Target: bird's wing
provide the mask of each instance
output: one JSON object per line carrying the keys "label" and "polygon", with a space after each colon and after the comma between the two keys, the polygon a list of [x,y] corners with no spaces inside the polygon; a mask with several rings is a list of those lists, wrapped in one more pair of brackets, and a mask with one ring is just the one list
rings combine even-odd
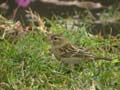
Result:
{"label": "bird's wing", "polygon": [[73,57],[78,57],[85,58],[90,57],[88,58],[93,57],[95,56],[90,52],[87,50],[83,48],[79,48],[78,52],[75,53],[74,52]]}
{"label": "bird's wing", "polygon": [[61,55],[61,57],[65,58],[76,57],[80,58],[93,57],[94,55],[89,52],[88,51],[87,49],[83,48],[79,48],[71,44],[67,44],[65,45],[61,48],[60,48],[63,52]]}

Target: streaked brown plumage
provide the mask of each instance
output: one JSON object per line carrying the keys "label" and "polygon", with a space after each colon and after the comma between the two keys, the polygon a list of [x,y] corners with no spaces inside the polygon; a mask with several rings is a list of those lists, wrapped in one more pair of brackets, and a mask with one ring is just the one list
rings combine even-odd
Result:
{"label": "streaked brown plumage", "polygon": [[90,52],[90,51],[84,48],[79,48],[79,47],[72,44],[64,37],[63,36],[58,34],[55,34],[50,36],[47,38],[47,42],[48,40],[52,45],[52,52],[58,60],[62,61],[63,63],[71,65],[78,64],[79,64],[81,60],[104,60],[109,61],[113,60],[111,58],[99,57],[98,57]]}

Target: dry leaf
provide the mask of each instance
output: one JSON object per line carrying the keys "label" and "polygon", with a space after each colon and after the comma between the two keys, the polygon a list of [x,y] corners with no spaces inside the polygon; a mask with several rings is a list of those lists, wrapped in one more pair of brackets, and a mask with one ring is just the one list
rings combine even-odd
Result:
{"label": "dry leaf", "polygon": [[45,3],[49,3],[57,5],[71,6],[73,6],[73,5],[78,7],[83,8],[95,9],[104,8],[104,6],[102,4],[89,1],[82,1],[84,2],[76,1],[68,1],[54,0],[41,0],[41,2]]}

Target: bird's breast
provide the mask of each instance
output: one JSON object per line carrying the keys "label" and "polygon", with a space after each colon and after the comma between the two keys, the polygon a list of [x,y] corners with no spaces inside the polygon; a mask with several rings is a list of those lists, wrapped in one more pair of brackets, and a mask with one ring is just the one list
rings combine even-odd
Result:
{"label": "bird's breast", "polygon": [[59,49],[55,49],[53,48],[52,52],[57,59],[60,60],[61,58],[61,51]]}

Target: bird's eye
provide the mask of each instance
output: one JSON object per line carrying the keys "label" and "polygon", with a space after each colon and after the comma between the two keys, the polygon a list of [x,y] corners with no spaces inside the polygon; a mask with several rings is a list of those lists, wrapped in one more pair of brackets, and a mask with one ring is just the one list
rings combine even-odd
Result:
{"label": "bird's eye", "polygon": [[54,40],[55,40],[59,39],[55,37]]}

